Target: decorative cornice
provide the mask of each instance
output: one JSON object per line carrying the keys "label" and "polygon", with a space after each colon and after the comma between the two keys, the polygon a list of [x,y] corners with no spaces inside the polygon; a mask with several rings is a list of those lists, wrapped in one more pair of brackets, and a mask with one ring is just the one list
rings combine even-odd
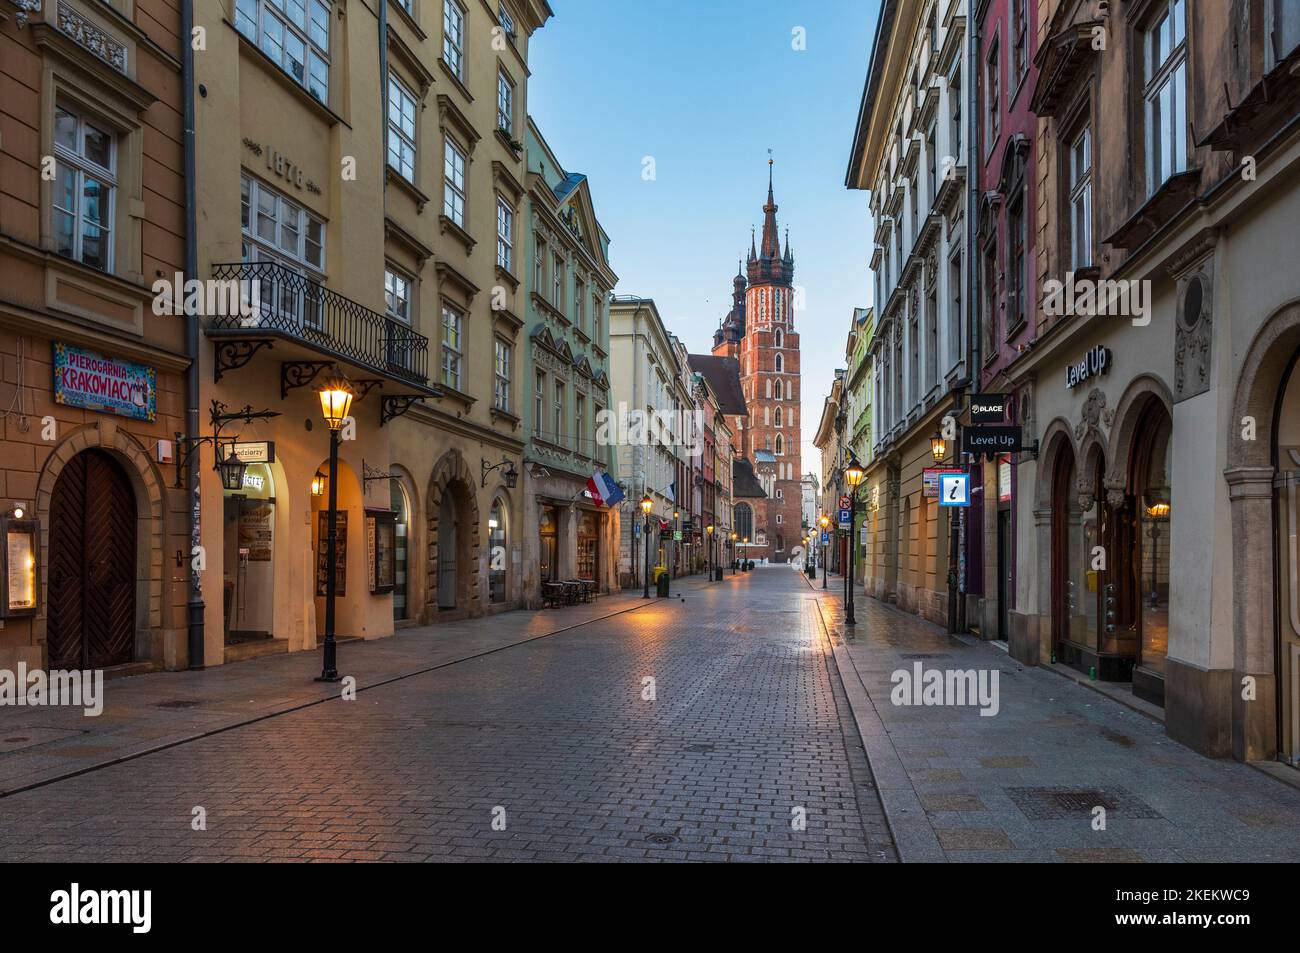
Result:
{"label": "decorative cornice", "polygon": [[[127,48],[70,6],[60,0],[57,7],[57,24],[60,30],[86,49],[123,74],[127,74]],[[26,8],[21,2],[18,6]],[[35,8],[39,9],[39,2]]]}

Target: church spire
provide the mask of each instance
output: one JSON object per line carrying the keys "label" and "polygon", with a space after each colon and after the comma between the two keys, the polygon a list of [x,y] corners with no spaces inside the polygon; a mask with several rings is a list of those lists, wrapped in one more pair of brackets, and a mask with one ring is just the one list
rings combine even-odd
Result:
{"label": "church spire", "polygon": [[761,250],[761,257],[772,259],[780,257],[780,250],[776,216],[777,206],[774,201],[773,178],[773,159],[769,157],[769,187],[767,201],[763,208],[765,214]]}

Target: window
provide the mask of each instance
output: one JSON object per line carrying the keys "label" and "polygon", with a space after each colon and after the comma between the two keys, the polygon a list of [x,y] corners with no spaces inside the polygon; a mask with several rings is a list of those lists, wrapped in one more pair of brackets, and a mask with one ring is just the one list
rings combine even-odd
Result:
{"label": "window", "polygon": [[1145,82],[1148,194],[1152,194],[1173,175],[1185,171],[1187,160],[1186,125],[1187,121],[1185,0],[1162,0],[1162,9],[1144,36],[1144,51],[1146,66]]}
{"label": "window", "polygon": [[514,84],[503,70],[499,70],[498,75],[497,104],[497,116],[498,128],[508,136],[513,136],[514,102]]}
{"label": "window", "polygon": [[444,214],[459,227],[464,228],[465,222],[465,184],[466,158],[453,140],[446,136],[444,140]]}
{"label": "window", "polygon": [[497,206],[497,265],[508,272],[513,272],[513,210],[509,204],[504,198],[498,197]]}
{"label": "window", "polygon": [[1270,0],[1268,7],[1270,38],[1268,64],[1269,69],[1287,57],[1300,43],[1300,6],[1292,0]]}
{"label": "window", "polygon": [[498,18],[501,26],[508,37],[514,41],[516,34],[515,25],[513,20],[505,6],[504,2],[499,2],[498,7]]}
{"label": "window", "polygon": [[928,388],[937,384],[938,378],[938,319],[937,288],[932,285],[929,290],[925,303],[925,310],[926,338],[925,342],[926,360],[926,375],[925,382]]}
{"label": "window", "polygon": [[775,371],[779,373],[783,372],[784,368],[783,363],[783,355],[779,353],[775,357]]}
{"label": "window", "polygon": [[602,306],[603,296],[598,293],[593,295],[591,300],[592,306],[592,335],[593,339],[598,341],[601,339],[602,315]]}
{"label": "window", "polygon": [[244,175],[241,179],[241,223],[247,243],[244,249],[244,260],[278,259],[299,271],[304,267],[318,273],[324,271],[324,224],[320,219],[256,179]]}
{"label": "window", "polygon": [[557,379],[554,383],[554,406],[553,410],[554,436],[557,443],[563,443],[565,432],[564,422],[565,414],[565,385]]}
{"label": "window", "polygon": [[388,103],[388,135],[387,158],[388,164],[408,181],[415,182],[416,134],[415,120],[416,112],[416,100],[413,93],[399,80],[390,73]]}
{"label": "window", "polygon": [[535,237],[536,252],[534,262],[533,290],[540,295],[545,287],[545,265],[547,258],[547,245],[540,237]]}
{"label": "window", "polygon": [[1012,55],[1011,64],[1013,75],[1017,81],[1023,78],[1028,68],[1027,48],[1026,5],[1025,0],[1011,0],[1011,20],[1010,31],[1012,46]]}
{"label": "window", "polygon": [[[775,498],[781,501],[784,497],[782,488],[777,488],[775,491]],[[778,522],[780,518],[778,514]]]}
{"label": "window", "polygon": [[445,303],[442,308],[442,384],[456,390],[461,390],[461,364],[463,355],[462,342],[462,329],[463,317],[459,311]]}
{"label": "window", "polygon": [[778,328],[775,332],[774,337],[774,345],[776,348],[780,348],[784,347],[784,335],[782,329]]}
{"label": "window", "polygon": [[1007,215],[1007,306],[1006,331],[1009,337],[1025,318],[1025,270],[1026,222],[1024,212],[1024,190],[1022,185],[1011,199]]}
{"label": "window", "polygon": [[993,356],[994,344],[997,339],[998,311],[998,272],[995,242],[990,241],[983,249],[983,285],[984,294],[981,342],[983,360],[987,361]]}
{"label": "window", "polygon": [[511,346],[498,338],[495,342],[495,368],[494,407],[503,411],[510,412],[511,350]]}
{"label": "window", "polygon": [[268,57],[322,103],[328,104],[329,82],[329,39],[331,15],[330,4],[324,0],[236,0],[236,28],[260,48]]}
{"label": "window", "polygon": [[782,409],[779,405],[775,411],[775,426],[779,428],[783,427],[783,418]]}
{"label": "window", "polygon": [[586,397],[578,392],[575,396],[575,449],[581,454],[584,450],[584,445],[586,434]]}
{"label": "window", "polygon": [[774,449],[775,454],[779,456],[784,454],[784,442],[783,437],[780,433],[775,436]]}
{"label": "window", "polygon": [[410,294],[411,282],[405,276],[390,269],[385,269],[385,301],[386,313],[391,317],[408,324],[410,323]]}
{"label": "window", "polygon": [[1090,160],[1091,146],[1089,125],[1084,125],[1071,144],[1069,153],[1070,257],[1071,268],[1077,270],[1091,264],[1091,169]]}
{"label": "window", "polygon": [[553,261],[552,280],[553,284],[552,291],[552,304],[562,312],[564,308],[564,259],[559,255],[555,255]]}
{"label": "window", "polygon": [[998,43],[994,42],[986,66],[986,90],[985,95],[986,121],[985,128],[986,132],[985,151],[990,153],[996,145],[1000,132],[1000,64]]}
{"label": "window", "polygon": [[542,428],[545,418],[544,409],[545,405],[546,377],[545,373],[539,370],[535,375],[534,420],[534,431],[537,436],[543,436],[544,432]]}
{"label": "window", "polygon": [[950,117],[949,146],[954,162],[958,161],[961,154],[962,122],[962,90],[960,69],[956,67],[949,81],[949,105]]}
{"label": "window", "polygon": [[948,338],[949,366],[955,366],[960,359],[960,349],[962,337],[962,254],[960,246],[949,260],[949,281],[950,303]]}
{"label": "window", "polygon": [[444,0],[443,60],[455,77],[463,82],[464,78],[464,22],[465,12],[456,0]]}
{"label": "window", "polygon": [[[778,525],[783,523],[783,514],[778,513],[776,516],[776,522]],[[779,498],[780,491],[778,491],[778,496]]]}
{"label": "window", "polygon": [[928,189],[927,200],[930,204],[934,203],[937,190],[937,141],[936,136],[937,124],[932,124],[926,137],[927,167],[927,183]]}
{"label": "window", "polygon": [[57,253],[107,273],[112,267],[112,226],[114,209],[116,142],[113,134],[63,107],[56,106],[54,130],[56,177],[53,195],[54,230]]}
{"label": "window", "polygon": [[777,400],[783,400],[783,381],[780,379],[776,379],[774,385],[774,398]]}
{"label": "window", "polygon": [[575,295],[574,299],[575,313],[575,323],[579,330],[586,334],[585,306],[586,300],[586,287],[585,282],[580,279],[575,279]]}
{"label": "window", "polygon": [[910,352],[910,359],[908,367],[908,392],[909,406],[917,403],[920,399],[919,381],[920,377],[920,364],[919,315],[913,314],[909,322],[908,333]]}

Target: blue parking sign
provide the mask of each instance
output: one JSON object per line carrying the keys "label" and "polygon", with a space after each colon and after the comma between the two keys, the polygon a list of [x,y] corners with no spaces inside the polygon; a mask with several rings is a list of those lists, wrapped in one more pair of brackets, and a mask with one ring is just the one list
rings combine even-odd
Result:
{"label": "blue parking sign", "polygon": [[838,523],[840,528],[849,528],[851,524],[851,514],[849,508],[842,508],[838,510]]}
{"label": "blue parking sign", "polygon": [[826,531],[821,532],[821,543],[824,545],[829,544],[830,538],[830,534]]}

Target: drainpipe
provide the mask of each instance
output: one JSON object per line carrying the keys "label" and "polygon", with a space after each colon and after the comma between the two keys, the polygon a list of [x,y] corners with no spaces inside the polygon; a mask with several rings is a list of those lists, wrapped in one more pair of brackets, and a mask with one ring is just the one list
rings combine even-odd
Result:
{"label": "drainpipe", "polygon": [[[193,5],[183,2],[180,7],[183,103],[183,152],[185,191],[185,271],[188,277],[198,277],[195,126],[194,73],[194,52],[190,39],[193,29]],[[187,492],[189,500],[191,555],[189,580],[190,588],[187,610],[188,668],[204,669],[204,625],[205,607],[200,574],[194,567],[193,556],[201,544],[200,454],[197,450],[189,455],[187,469]],[[185,310],[186,328],[186,353],[189,363],[186,373],[186,433],[191,439],[198,436],[200,427],[199,415],[200,331],[197,315],[188,299]]]}
{"label": "drainpipe", "polygon": [[387,167],[386,140],[389,116],[388,94],[387,90],[389,73],[388,71],[387,36],[387,0],[379,0],[378,6],[379,73],[381,87],[380,91],[381,105],[381,127],[379,139],[381,170],[383,170],[382,183],[383,195],[386,200],[387,180]]}

